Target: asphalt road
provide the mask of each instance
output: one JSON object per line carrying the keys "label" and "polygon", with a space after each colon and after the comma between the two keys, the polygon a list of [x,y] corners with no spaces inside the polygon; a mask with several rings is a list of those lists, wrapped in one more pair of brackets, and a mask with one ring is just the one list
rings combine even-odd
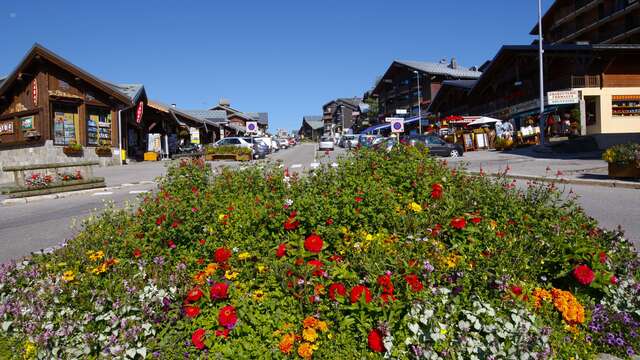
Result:
{"label": "asphalt road", "polygon": [[[161,163],[135,165],[119,168],[102,168],[110,187],[118,182],[126,185],[121,188],[64,198],[45,200],[32,203],[0,206],[0,263],[28,255],[32,252],[54,246],[74,236],[79,230],[79,220],[102,210],[107,202],[112,202],[117,206],[124,206],[126,202],[135,202],[140,193],[153,190],[156,184],[131,184],[137,181],[150,179],[163,173],[164,167]],[[579,201],[588,215],[598,219],[603,227],[613,229],[620,225],[626,230],[628,238],[633,239],[638,246],[640,242],[640,190],[566,185],[565,194],[571,189],[579,196]],[[300,172],[312,169],[322,164],[331,164],[345,152],[339,148],[328,154],[316,151],[316,144],[302,144],[290,149],[284,150],[270,155],[267,161],[279,162],[291,172]],[[213,166],[230,165],[236,164],[221,162]],[[148,178],[140,178],[142,173]]]}

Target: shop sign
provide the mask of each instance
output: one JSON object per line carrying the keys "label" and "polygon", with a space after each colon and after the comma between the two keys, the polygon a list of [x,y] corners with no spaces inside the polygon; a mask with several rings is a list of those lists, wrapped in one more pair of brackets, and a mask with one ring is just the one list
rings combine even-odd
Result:
{"label": "shop sign", "polygon": [[395,111],[397,115],[406,115],[407,113],[407,109],[396,109],[396,111]]}
{"label": "shop sign", "polygon": [[136,114],[136,123],[139,124],[140,124],[142,117],[143,113],[144,103],[141,101],[140,101],[137,107]]}
{"label": "shop sign", "polygon": [[37,79],[34,79],[32,83],[32,97],[34,106],[38,106],[38,92]]}
{"label": "shop sign", "polygon": [[251,122],[246,122],[246,129],[248,133],[257,133],[258,129],[258,127],[257,122],[249,121]]}
{"label": "shop sign", "polygon": [[35,116],[26,116],[28,117],[24,117],[20,118],[21,125],[21,129],[24,130],[29,130],[33,129],[34,117]]}
{"label": "shop sign", "polygon": [[557,91],[547,92],[548,104],[551,105],[555,105],[572,104],[579,103],[580,99],[578,90],[569,90],[565,91]]}
{"label": "shop sign", "polygon": [[7,121],[5,122],[0,122],[0,135],[7,134],[13,134],[14,132],[13,121]]}
{"label": "shop sign", "polygon": [[404,120],[404,118],[396,117],[386,117],[385,120],[385,122],[390,123],[394,122],[392,121]]}
{"label": "shop sign", "polygon": [[400,118],[392,121],[391,122],[391,131],[394,133],[400,133],[404,132],[404,119]]}
{"label": "shop sign", "polygon": [[198,128],[190,127],[189,129],[190,135],[190,139],[192,144],[200,144],[200,133]]}

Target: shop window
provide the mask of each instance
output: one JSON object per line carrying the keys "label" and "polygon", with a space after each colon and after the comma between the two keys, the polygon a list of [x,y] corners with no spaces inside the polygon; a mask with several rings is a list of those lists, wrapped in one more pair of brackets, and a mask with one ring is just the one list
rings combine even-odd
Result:
{"label": "shop window", "polygon": [[53,105],[52,103],[54,144],[57,145],[68,145],[71,141],[78,142],[79,140],[79,136],[78,109],[77,105],[73,105],[54,103]]}
{"label": "shop window", "polygon": [[88,110],[87,127],[87,146],[107,145],[111,145],[111,128],[112,124],[111,117],[111,113],[109,109],[89,107]]}
{"label": "shop window", "polygon": [[612,96],[612,112],[613,116],[640,116],[640,95],[621,95],[617,96]]}

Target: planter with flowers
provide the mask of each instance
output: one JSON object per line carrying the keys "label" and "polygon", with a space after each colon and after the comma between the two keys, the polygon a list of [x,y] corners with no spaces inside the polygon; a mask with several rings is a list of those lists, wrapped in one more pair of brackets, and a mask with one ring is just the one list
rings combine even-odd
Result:
{"label": "planter with flowers", "polygon": [[608,171],[609,177],[616,178],[640,178],[640,144],[633,143],[615,145],[604,152],[602,157],[608,164]]}
{"label": "planter with flowers", "polygon": [[68,156],[75,156],[75,157],[84,155],[83,154],[83,149],[82,145],[73,140],[72,139],[67,146],[63,147],[63,153]]}
{"label": "planter with flowers", "polygon": [[418,148],[399,147],[390,152],[358,149],[336,167],[321,167],[311,176],[290,176],[279,167],[222,169],[216,177],[202,159],[184,160],[169,168],[157,191],[142,198],[137,209],[109,208],[85,224],[82,232],[56,251],[0,267],[0,358],[91,358],[214,359],[261,358],[288,359],[468,359],[472,358],[587,359],[604,352],[627,358],[640,351],[640,259],[620,233],[603,230],[572,201],[565,201],[549,184],[514,190],[509,179],[491,179],[451,169]]}
{"label": "planter with flowers", "polygon": [[107,144],[100,144],[102,145],[96,147],[95,150],[97,156],[102,157],[112,157],[112,151],[111,147]]}
{"label": "planter with flowers", "polygon": [[252,150],[249,148],[234,146],[210,146],[205,148],[205,159],[209,161],[222,160],[227,160],[246,161],[251,160]]}

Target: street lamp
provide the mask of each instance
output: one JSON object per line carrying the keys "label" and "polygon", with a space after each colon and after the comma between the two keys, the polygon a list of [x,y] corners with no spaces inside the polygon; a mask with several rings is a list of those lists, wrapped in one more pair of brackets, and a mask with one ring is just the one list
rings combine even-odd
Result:
{"label": "street lamp", "polygon": [[412,71],[416,74],[418,91],[418,107],[419,127],[419,134],[422,135],[422,127],[421,108],[421,97],[420,78],[420,73],[416,70]]}
{"label": "street lamp", "polygon": [[541,0],[538,0],[538,24],[539,46],[539,65],[540,87],[540,108],[539,125],[541,130],[540,133],[540,141],[543,145],[545,141],[544,129],[545,131],[545,126],[543,118],[544,108],[544,90],[543,55],[544,51],[543,49],[542,26],[542,9]]}

